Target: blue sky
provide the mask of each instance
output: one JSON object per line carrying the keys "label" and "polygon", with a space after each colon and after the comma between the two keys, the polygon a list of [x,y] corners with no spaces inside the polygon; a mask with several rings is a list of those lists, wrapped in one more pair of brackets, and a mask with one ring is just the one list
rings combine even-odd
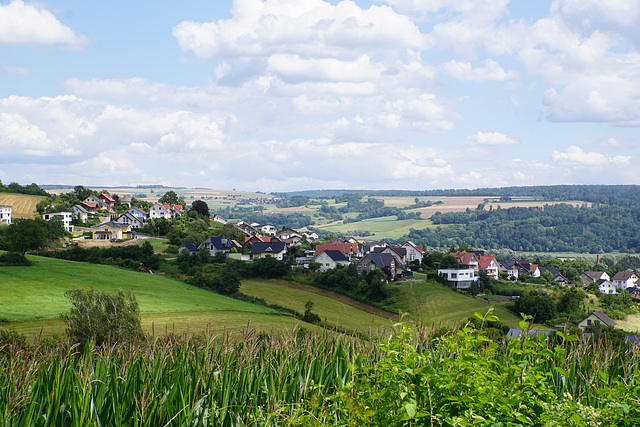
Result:
{"label": "blue sky", "polygon": [[640,0],[375,0],[371,1],[263,0],[156,2],[0,1],[0,179],[5,182],[107,186],[147,184],[269,191],[340,188],[361,189],[418,189],[495,187],[511,185],[587,184],[640,184]]}

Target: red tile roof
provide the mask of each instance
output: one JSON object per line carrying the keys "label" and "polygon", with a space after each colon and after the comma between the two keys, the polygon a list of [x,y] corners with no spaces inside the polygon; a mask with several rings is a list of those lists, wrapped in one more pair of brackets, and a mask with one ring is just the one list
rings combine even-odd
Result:
{"label": "red tile roof", "polygon": [[495,259],[493,256],[490,256],[478,255],[479,268],[483,269],[487,269],[490,265],[491,261]]}
{"label": "red tile roof", "polygon": [[338,250],[345,255],[356,254],[358,249],[358,243],[327,243],[329,244],[324,244],[316,246],[315,251],[315,256],[317,256],[325,250]]}

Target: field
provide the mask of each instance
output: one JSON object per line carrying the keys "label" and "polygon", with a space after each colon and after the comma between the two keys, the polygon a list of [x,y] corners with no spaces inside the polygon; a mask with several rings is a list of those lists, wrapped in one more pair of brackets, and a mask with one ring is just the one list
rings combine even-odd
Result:
{"label": "field", "polygon": [[403,220],[399,221],[393,217],[389,217],[386,221],[379,218],[373,220],[368,220],[344,224],[340,223],[317,227],[323,230],[333,233],[337,233],[358,235],[362,232],[366,231],[372,234],[365,238],[368,240],[398,239],[408,234],[411,228],[418,229],[426,228],[433,225],[430,220]]}
{"label": "field", "polygon": [[[400,285],[400,298],[408,308],[411,318],[427,326],[448,327],[458,325],[462,319],[469,318],[476,312],[483,314],[492,306],[481,300],[461,294],[442,286],[436,284],[423,282],[408,282]],[[503,306],[496,304],[494,308],[494,314],[498,316],[501,322],[512,327],[517,327],[521,318],[506,310]]]}
{"label": "field", "polygon": [[9,193],[0,193],[0,205],[8,205],[12,206],[12,218],[24,218],[31,219],[35,217],[37,212],[36,207],[39,202],[45,198],[41,196],[37,196]]}
{"label": "field", "polygon": [[361,331],[366,330],[370,327],[374,329],[390,327],[391,323],[390,319],[397,321],[398,316],[372,307],[349,298],[343,295],[302,284],[271,280],[243,280],[240,291],[245,294],[265,299],[270,304],[277,304],[291,308],[304,313],[306,301],[314,301],[312,312],[319,315],[323,322],[326,321],[329,326],[337,326],[348,329]]}
{"label": "field", "polygon": [[266,307],[247,303],[187,285],[181,282],[159,276],[140,273],[107,266],[73,262],[39,257],[29,257],[34,264],[30,267],[0,267],[0,319],[19,331],[38,333],[46,325],[45,332],[60,333],[63,324],[58,320],[60,314],[67,311],[70,306],[63,294],[66,290],[79,288],[88,289],[92,287],[102,291],[114,291],[120,288],[132,291],[138,300],[145,330],[150,331],[153,327],[156,332],[175,329],[177,333],[187,330],[200,331],[208,327],[212,330],[221,331],[226,327],[231,330],[238,330],[249,323],[267,330],[294,326],[295,322]]}

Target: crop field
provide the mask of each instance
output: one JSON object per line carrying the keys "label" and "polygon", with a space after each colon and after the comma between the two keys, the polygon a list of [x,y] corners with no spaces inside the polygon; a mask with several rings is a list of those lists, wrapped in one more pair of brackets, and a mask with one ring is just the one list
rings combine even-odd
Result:
{"label": "crop field", "polygon": [[[483,314],[492,306],[484,301],[457,292],[437,284],[422,282],[408,282],[400,285],[400,297],[409,309],[409,314],[412,319],[427,326],[444,327],[450,327],[458,325],[462,319],[469,318],[476,312]],[[497,303],[494,307],[494,314],[498,316],[501,322],[512,327],[516,327],[521,319]]]}
{"label": "crop field", "polygon": [[37,196],[9,193],[0,193],[0,205],[8,205],[12,206],[12,218],[24,218],[31,219],[35,217],[37,213],[36,208],[37,204],[45,198],[41,196]]}
{"label": "crop field", "polygon": [[333,233],[338,233],[358,235],[361,232],[366,231],[372,234],[363,239],[367,240],[390,239],[397,239],[408,234],[411,228],[418,229],[423,229],[432,226],[431,220],[399,220],[391,219],[386,221],[376,220],[378,221],[363,221],[344,224],[343,223],[321,226],[317,227]]}
{"label": "crop field", "polygon": [[323,322],[326,320],[329,326],[337,326],[353,330],[365,331],[371,328],[375,329],[389,327],[391,323],[390,318],[397,321],[397,316],[358,302],[340,294],[306,285],[273,280],[243,280],[240,290],[242,293],[264,299],[270,304],[277,304],[294,309],[301,313],[304,312],[306,301],[314,301],[312,312],[319,315]]}

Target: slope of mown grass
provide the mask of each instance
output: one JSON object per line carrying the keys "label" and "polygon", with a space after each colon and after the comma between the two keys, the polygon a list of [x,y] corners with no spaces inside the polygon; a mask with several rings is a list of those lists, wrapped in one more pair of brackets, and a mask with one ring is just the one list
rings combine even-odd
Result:
{"label": "slope of mown grass", "polygon": [[[459,324],[461,320],[472,316],[476,312],[485,313],[492,305],[480,300],[434,283],[422,282],[407,282],[399,285],[398,294],[400,301],[407,309],[408,314],[416,321],[426,325],[433,325],[447,327]],[[494,314],[498,316],[501,322],[512,327],[516,327],[521,319],[500,305],[494,305]]]}
{"label": "slope of mown grass", "polygon": [[160,276],[140,273],[109,266],[75,262],[30,256],[33,266],[29,267],[0,267],[0,318],[12,321],[32,321],[42,319],[55,319],[62,313],[68,311],[70,306],[64,295],[65,290],[80,288],[87,289],[94,287],[101,291],[131,290],[136,297],[142,314],[161,313],[224,311],[270,314],[277,313],[269,308],[240,301],[188,285],[181,282]]}
{"label": "slope of mown grass", "polygon": [[275,280],[243,280],[240,291],[245,294],[265,299],[268,304],[277,304],[294,309],[301,313],[305,311],[305,305],[309,300],[314,303],[312,311],[330,326],[338,326],[352,330],[365,331],[371,328],[376,329],[391,326],[390,318],[398,317],[391,314],[351,299],[343,295],[306,285]]}

